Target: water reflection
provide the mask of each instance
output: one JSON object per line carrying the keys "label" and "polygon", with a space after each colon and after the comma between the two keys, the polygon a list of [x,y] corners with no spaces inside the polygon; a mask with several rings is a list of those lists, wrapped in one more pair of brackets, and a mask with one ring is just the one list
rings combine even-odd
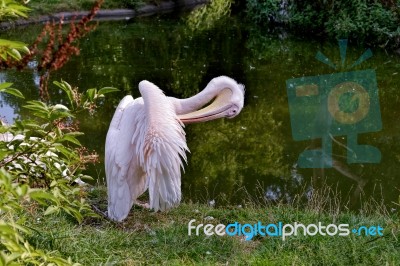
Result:
{"label": "water reflection", "polygon": [[[221,120],[186,126],[187,139],[190,150],[188,165],[182,179],[182,191],[186,199],[207,202],[214,200],[216,205],[228,202],[240,205],[248,194],[258,196],[257,191],[262,190],[262,197],[270,201],[292,201],[294,193],[302,192],[305,199],[316,189],[327,183],[338,188],[345,199],[350,198],[357,207],[361,191],[367,195],[374,195],[376,187],[382,186],[386,203],[398,200],[400,183],[400,125],[397,121],[400,115],[398,105],[400,94],[398,90],[400,61],[398,56],[373,48],[374,56],[358,66],[354,70],[373,69],[376,73],[383,129],[379,132],[360,134],[357,143],[377,146],[383,155],[380,164],[357,163],[349,165],[346,160],[346,137],[339,134],[332,139],[332,168],[320,169],[303,169],[297,163],[299,154],[311,147],[321,147],[321,141],[304,140],[298,141],[293,140],[286,89],[286,80],[333,73],[331,69],[315,59],[315,55],[319,50],[335,62],[340,62],[340,55],[336,43],[332,43],[288,38],[285,34],[275,35],[262,32],[242,24],[239,19],[229,18],[210,29],[199,32],[188,30],[185,22],[180,19],[168,18],[151,18],[132,21],[101,23],[96,30],[81,41],[81,55],[70,62],[60,71],[53,74],[52,78],[58,80],[63,79],[82,90],[94,87],[113,86],[122,90],[101,104],[100,109],[93,117],[82,116],[80,126],[85,135],[82,142],[103,156],[105,135],[116,105],[125,94],[139,95],[137,84],[143,79],[148,79],[164,90],[167,95],[182,98],[195,94],[215,76],[227,75],[246,85],[245,107],[240,115],[232,120]],[[2,76],[31,98],[38,98],[36,75],[27,69],[23,72],[5,72]],[[39,29],[32,27],[20,32],[2,33],[2,38],[19,39],[28,43]],[[13,108],[17,116],[26,117],[30,115],[21,106],[21,100],[4,96],[3,102]],[[348,61],[353,63],[365,49],[349,43],[347,54]],[[53,102],[67,103],[62,93],[50,86],[50,94]],[[89,169],[94,177],[104,179],[103,165],[95,165]],[[3,115],[7,110],[2,108]]]}
{"label": "water reflection", "polygon": [[5,123],[11,123],[8,121],[13,121],[16,119],[16,115],[12,106],[8,105],[6,99],[4,99],[4,95],[0,95],[0,107],[1,113],[0,120]]}

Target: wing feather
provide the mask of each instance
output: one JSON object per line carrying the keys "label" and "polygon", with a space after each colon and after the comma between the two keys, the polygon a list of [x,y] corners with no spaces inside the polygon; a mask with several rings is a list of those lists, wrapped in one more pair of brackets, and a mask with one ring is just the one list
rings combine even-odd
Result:
{"label": "wing feather", "polygon": [[133,100],[132,96],[126,96],[119,104],[112,120],[110,126],[106,139],[105,164],[107,180],[108,198],[108,214],[111,219],[120,221],[126,218],[131,208],[137,197],[141,195],[146,189],[146,178],[143,170],[139,163],[137,148],[138,140],[139,136],[144,134],[143,120],[144,109],[142,99]]}
{"label": "wing feather", "polygon": [[186,161],[186,152],[188,148],[186,144],[185,133],[183,129],[183,124],[179,121],[171,102],[157,86],[147,81],[142,81],[139,85],[139,89],[142,95],[145,107],[147,120],[147,127],[144,139],[143,155],[141,158],[141,163],[144,167],[147,176],[150,199],[150,207],[156,211],[160,210],[162,211],[177,205],[181,199],[181,173],[180,171],[183,166],[182,160]]}

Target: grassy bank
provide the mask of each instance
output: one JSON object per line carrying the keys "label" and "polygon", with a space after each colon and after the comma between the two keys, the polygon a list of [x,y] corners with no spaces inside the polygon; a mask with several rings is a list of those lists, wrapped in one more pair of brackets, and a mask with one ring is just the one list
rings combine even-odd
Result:
{"label": "grassy bank", "polygon": [[[244,207],[235,206],[222,208],[215,208],[205,205],[185,203],[165,213],[156,213],[137,207],[133,209],[127,220],[122,223],[116,223],[100,218],[87,219],[82,225],[78,225],[65,215],[41,216],[41,212],[31,211],[26,224],[38,232],[30,236],[28,240],[39,248],[47,250],[58,250],[63,257],[69,257],[83,265],[152,265],[156,264],[175,265],[216,265],[244,265],[248,264],[259,265],[396,265],[400,260],[400,237],[398,216],[385,213],[382,209],[370,205],[365,207],[361,215],[333,208],[328,211],[323,211],[320,204],[315,200],[301,208],[295,204],[287,205],[280,204],[273,206],[248,204]],[[235,222],[252,224],[261,221],[265,224],[282,222],[292,224],[296,221],[307,225],[312,223],[335,224],[345,223],[350,225],[350,230],[354,227],[379,225],[384,228],[384,237],[349,234],[349,236],[292,236],[283,241],[281,237],[267,237],[257,236],[246,242],[243,236],[206,236],[202,233],[198,236],[188,236],[188,221],[195,219],[194,226],[201,223],[226,224]],[[106,209],[106,193],[104,188],[97,188],[89,194],[93,203],[101,209]]]}
{"label": "grassy bank", "polygon": [[[42,15],[47,15],[59,12],[75,11],[90,10],[96,1],[94,0],[71,0],[67,1],[63,0],[37,0],[33,1],[30,1],[26,6],[32,10],[28,13],[32,17]],[[105,0],[102,5],[101,9],[108,9],[131,8],[136,8],[149,2],[154,3],[150,1],[132,0],[116,0],[108,1],[110,0]]]}

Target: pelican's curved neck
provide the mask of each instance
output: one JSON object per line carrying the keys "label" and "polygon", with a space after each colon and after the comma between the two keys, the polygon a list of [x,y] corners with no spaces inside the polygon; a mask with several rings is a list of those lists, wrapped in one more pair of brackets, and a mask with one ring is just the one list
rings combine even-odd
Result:
{"label": "pelican's curved neck", "polygon": [[170,96],[170,99],[175,107],[175,111],[177,115],[185,114],[196,111],[203,107],[217,96],[222,90],[227,89],[235,90],[236,82],[228,77],[223,76],[212,79],[208,84],[201,92],[189,98],[183,99],[178,99]]}

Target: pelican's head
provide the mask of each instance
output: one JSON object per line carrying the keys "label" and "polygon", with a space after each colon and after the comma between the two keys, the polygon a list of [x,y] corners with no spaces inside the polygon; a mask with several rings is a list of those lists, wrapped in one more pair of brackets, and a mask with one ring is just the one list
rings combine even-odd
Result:
{"label": "pelican's head", "polygon": [[203,108],[196,111],[180,115],[177,117],[185,124],[197,122],[202,122],[212,120],[219,118],[232,118],[238,115],[242,109],[244,104],[244,85],[238,83],[234,80],[225,76],[221,76],[211,80],[205,89],[199,95],[206,97],[211,94],[215,95],[214,99],[210,104]]}

